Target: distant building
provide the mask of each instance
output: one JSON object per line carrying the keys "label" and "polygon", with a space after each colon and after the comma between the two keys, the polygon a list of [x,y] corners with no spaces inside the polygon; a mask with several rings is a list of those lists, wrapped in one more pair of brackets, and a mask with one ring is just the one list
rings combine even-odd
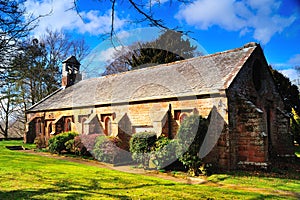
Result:
{"label": "distant building", "polygon": [[[14,121],[10,121],[9,124],[8,135],[8,139],[21,139],[25,136],[24,135],[25,124],[19,121],[20,120],[16,120]],[[0,134],[0,140],[3,139],[5,139],[4,135]]]}
{"label": "distant building", "polygon": [[211,115],[212,123],[201,152],[207,162],[214,163],[225,169],[234,169],[251,165],[266,166],[274,159],[281,157],[294,156],[292,138],[289,133],[289,118],[284,109],[283,101],[279,94],[260,45],[253,43],[249,43],[242,47],[209,55],[176,62],[98,78],[94,78],[80,81],[79,69],[80,65],[74,56],[63,62],[63,69],[62,88],[33,106],[27,110],[27,131],[24,137],[26,142],[32,142],[37,137],[41,137],[47,142],[50,137],[65,131],[75,131],[81,134],[89,134],[96,133],[117,136],[124,140],[128,140],[131,135],[141,131],[151,131],[171,137],[175,137],[179,126],[185,117],[194,113],[207,117]]}

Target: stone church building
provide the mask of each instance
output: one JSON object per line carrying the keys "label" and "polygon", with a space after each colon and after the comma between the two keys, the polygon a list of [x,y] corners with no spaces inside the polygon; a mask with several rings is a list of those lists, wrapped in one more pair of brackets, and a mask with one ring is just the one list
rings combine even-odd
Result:
{"label": "stone church building", "polygon": [[262,49],[258,43],[248,43],[242,47],[222,52],[157,66],[96,78],[81,80],[79,70],[80,64],[73,55],[63,62],[63,68],[62,87],[55,92],[27,110],[27,130],[24,138],[26,142],[33,142],[36,137],[41,137],[47,142],[50,137],[65,131],[74,131],[80,134],[92,134],[96,133],[115,136],[126,139],[136,132],[147,131],[154,131],[158,136],[162,134],[174,138],[183,119],[188,115],[197,114],[206,117],[211,116],[211,122],[203,145],[199,154],[208,162],[215,163],[223,169],[234,169],[246,166],[266,166],[278,157],[287,157],[293,155],[293,145],[289,130],[289,118],[284,109],[283,101],[276,87]]}

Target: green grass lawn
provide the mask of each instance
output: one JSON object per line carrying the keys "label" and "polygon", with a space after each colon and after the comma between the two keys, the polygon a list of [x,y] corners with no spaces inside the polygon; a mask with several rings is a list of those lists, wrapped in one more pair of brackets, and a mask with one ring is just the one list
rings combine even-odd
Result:
{"label": "green grass lawn", "polygon": [[283,178],[273,178],[254,176],[246,176],[245,173],[227,174],[221,174],[208,177],[209,182],[207,184],[195,185],[183,184],[153,177],[127,173],[65,161],[9,150],[4,147],[7,145],[20,145],[21,141],[0,141],[0,199],[7,199],[11,200],[18,199],[296,199],[300,198],[300,180]]}

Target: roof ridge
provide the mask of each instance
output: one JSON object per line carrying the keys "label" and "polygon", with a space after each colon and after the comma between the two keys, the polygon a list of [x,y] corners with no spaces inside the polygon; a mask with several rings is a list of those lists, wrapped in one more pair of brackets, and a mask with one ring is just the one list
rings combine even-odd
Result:
{"label": "roof ridge", "polygon": [[[260,46],[255,43],[248,43],[241,47],[212,54],[155,66],[99,77],[88,78],[77,83],[65,89],[61,88],[29,108],[29,110],[49,109],[74,106],[74,99],[77,106],[93,105],[96,103],[109,103],[116,102],[116,100],[125,102],[135,100],[139,100],[165,97],[172,94],[165,94],[164,88],[171,88],[174,95],[181,96],[195,94],[199,95],[206,94],[222,89],[226,89],[234,79],[236,75],[252,53]],[[127,95],[135,93],[136,89],[144,84],[149,84],[152,83],[160,83],[163,87],[149,93],[145,90],[132,99]],[[194,74],[189,67],[184,66],[191,64],[200,69],[199,76]],[[186,84],[182,84],[179,73],[183,76]],[[61,98],[57,104],[52,105],[52,103],[57,101],[55,95]],[[217,73],[214,69],[208,67],[216,67]],[[211,83],[210,81],[215,78],[218,78]],[[78,94],[80,97],[73,99]],[[223,78],[219,79],[219,74]],[[95,94],[89,96],[91,92]],[[167,79],[172,78],[172,81]],[[200,81],[199,77],[202,77]]]}
{"label": "roof ridge", "polygon": [[259,46],[259,44],[254,42],[251,42],[247,43],[241,47],[239,47],[232,49],[227,50],[218,52],[211,54],[203,56],[204,57],[208,57],[217,56],[217,55],[229,53],[238,51],[248,48],[253,48]]}
{"label": "roof ridge", "polygon": [[[188,62],[193,60],[206,58],[215,56],[219,55],[233,52],[248,48],[253,48],[259,46],[259,44],[254,42],[250,42],[245,44],[241,47],[238,47],[236,48],[218,52],[206,55],[189,58],[184,60],[180,60],[168,63],[160,64],[152,66],[139,69],[131,70],[114,74],[110,74],[105,76],[97,77],[93,77],[96,78],[107,78],[115,76],[120,76],[124,74],[134,73],[138,70],[139,71],[145,70],[149,70],[162,67],[163,66],[171,66],[176,63],[177,64]],[[87,79],[86,79],[84,80],[89,80]]]}

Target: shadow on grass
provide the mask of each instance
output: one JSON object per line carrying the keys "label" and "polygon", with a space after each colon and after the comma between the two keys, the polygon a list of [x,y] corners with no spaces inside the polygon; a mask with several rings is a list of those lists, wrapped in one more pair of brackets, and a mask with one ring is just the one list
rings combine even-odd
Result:
{"label": "shadow on grass", "polygon": [[[143,191],[155,188],[163,188],[166,190],[166,194],[169,192],[174,191],[174,197],[180,194],[180,192],[174,183],[167,183],[163,184],[155,181],[145,184],[136,184],[131,186],[107,187],[103,187],[103,180],[95,179],[91,179],[88,184],[84,185],[76,184],[66,181],[60,181],[55,183],[51,185],[47,188],[27,189],[7,191],[0,191],[0,199],[9,199],[13,200],[18,199],[81,199],[85,198],[98,199],[108,198],[117,199],[128,199],[137,198],[135,199],[146,198],[156,199],[159,197],[152,197],[148,194],[144,194]],[[247,191],[231,190],[225,189],[224,191],[220,188],[216,188],[218,194],[216,194],[219,198],[220,193],[231,194],[231,197],[235,197],[236,194],[238,198],[239,197],[243,197],[243,195],[250,199],[276,199],[280,198],[284,199],[283,196],[274,194],[260,194],[255,192]],[[199,195],[206,199],[215,199],[211,194],[205,192]],[[179,184],[179,187],[185,188],[187,184]],[[198,196],[188,196],[187,199],[193,199]],[[105,180],[104,182],[107,182],[112,180]],[[195,185],[195,189],[199,188]],[[298,196],[294,196],[294,197],[298,198]],[[192,192],[193,190],[189,191]]]}
{"label": "shadow on grass", "polygon": [[89,185],[79,185],[73,184],[67,181],[63,182],[58,182],[54,184],[49,186],[49,188],[25,189],[20,190],[4,191],[0,191],[0,199],[14,199],[12,200],[19,199],[75,199],[90,198],[88,197],[95,198],[102,198],[127,199],[133,199],[129,196],[124,194],[126,191],[131,190],[150,187],[169,186],[173,186],[173,183],[163,184],[159,184],[155,182],[150,184],[146,184],[136,185],[128,187],[111,187],[109,188],[101,187],[101,183],[98,182],[100,180],[92,179]]}

